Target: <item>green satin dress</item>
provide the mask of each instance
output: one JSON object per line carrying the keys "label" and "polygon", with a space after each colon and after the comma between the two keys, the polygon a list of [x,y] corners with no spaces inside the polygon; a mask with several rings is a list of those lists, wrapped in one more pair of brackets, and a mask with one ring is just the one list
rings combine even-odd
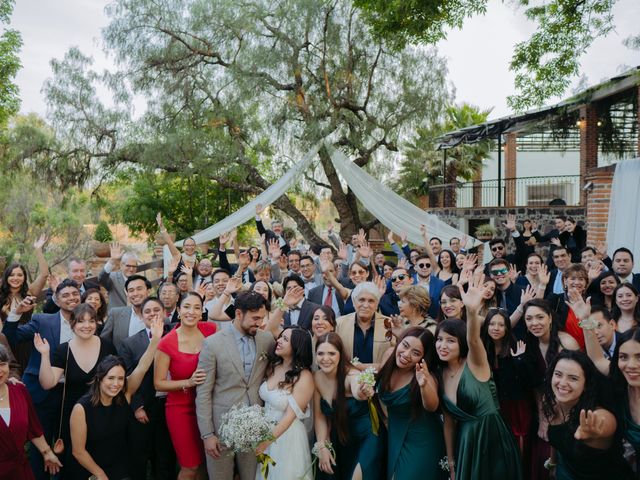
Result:
{"label": "green satin dress", "polygon": [[[384,462],[386,432],[381,425],[378,437],[372,433],[371,423],[367,401],[359,401],[353,398],[347,398],[348,416],[348,430],[349,438],[347,444],[343,445],[338,441],[337,434],[332,422],[332,430],[330,436],[336,452],[336,465],[333,469],[334,475],[321,474],[318,478],[332,478],[342,480],[351,480],[356,467],[359,463],[362,473],[362,479],[382,480],[384,476]],[[322,411],[327,418],[333,419],[333,408],[322,398],[321,403]]]}
{"label": "green satin dress", "polygon": [[438,413],[432,413],[420,408],[420,415],[414,416],[412,410],[412,401],[410,393],[410,383],[394,392],[385,392],[380,395],[380,400],[386,405],[388,414],[388,450],[387,479],[410,480],[439,479],[446,478],[446,474],[440,466],[439,462],[446,454],[443,431],[442,422]]}
{"label": "green satin dress", "polygon": [[457,405],[451,402],[447,397],[443,395],[443,407],[457,420],[456,443],[456,468],[456,480],[489,480],[500,479],[519,480],[523,478],[520,454],[512,433],[503,420],[500,414],[495,385],[493,379],[483,382],[477,381],[466,364],[461,375],[457,391]]}

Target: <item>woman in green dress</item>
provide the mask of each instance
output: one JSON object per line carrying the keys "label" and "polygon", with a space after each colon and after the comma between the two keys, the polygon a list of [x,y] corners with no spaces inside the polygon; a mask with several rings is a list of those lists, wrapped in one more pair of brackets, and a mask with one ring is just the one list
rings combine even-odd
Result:
{"label": "woman in green dress", "polygon": [[[357,383],[358,370],[350,367],[350,360],[339,335],[331,331],[319,337],[316,344],[316,361],[319,368],[314,374],[316,388],[314,396],[314,422],[318,455],[318,473],[317,478],[347,480],[371,479],[376,480],[383,478],[384,432],[380,431],[378,436],[373,434],[367,399],[375,393],[372,386]],[[327,442],[331,442],[333,452],[327,447]]]}
{"label": "woman in green dress", "polygon": [[436,331],[436,349],[440,362],[438,371],[441,397],[444,413],[444,434],[451,479],[462,480],[504,479],[517,480],[522,479],[522,469],[519,451],[512,433],[500,415],[495,385],[491,377],[491,371],[480,335],[480,331],[483,320],[479,314],[483,302],[484,276],[479,269],[474,275],[466,293],[460,292],[466,308],[467,322],[456,319],[448,319],[440,323]]}
{"label": "woman in green dress", "polygon": [[439,463],[445,455],[445,449],[442,425],[438,411],[439,403],[437,382],[428,367],[435,365],[434,337],[426,328],[416,326],[406,329],[394,349],[389,349],[385,355],[386,359],[380,371],[378,386],[379,398],[386,407],[388,418],[388,448],[387,479],[415,480],[444,478],[444,473]]}

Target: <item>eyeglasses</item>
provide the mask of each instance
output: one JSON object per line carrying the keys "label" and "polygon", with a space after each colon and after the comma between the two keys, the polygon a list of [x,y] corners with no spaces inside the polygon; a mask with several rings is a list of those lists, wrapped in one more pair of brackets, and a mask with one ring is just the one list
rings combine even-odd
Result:
{"label": "eyeglasses", "polygon": [[418,266],[416,267],[423,268],[431,268],[431,264],[429,263],[420,263],[416,265]]}
{"label": "eyeglasses", "polygon": [[504,268],[500,269],[490,270],[491,275],[497,276],[498,275],[504,275],[508,273],[508,268]]}
{"label": "eyeglasses", "polygon": [[139,266],[135,265],[131,265],[125,264],[124,267],[129,268],[136,268]]}
{"label": "eyeglasses", "polygon": [[391,320],[389,318],[385,318],[384,321],[384,326],[386,330],[385,335],[385,340],[387,341],[391,341],[393,337]]}
{"label": "eyeglasses", "polygon": [[409,277],[405,274],[399,274],[399,275],[391,277],[391,281],[394,282],[398,281],[398,280],[402,281]]}
{"label": "eyeglasses", "polygon": [[497,251],[504,250],[504,246],[500,245],[497,245],[493,247],[492,246],[491,251]]}

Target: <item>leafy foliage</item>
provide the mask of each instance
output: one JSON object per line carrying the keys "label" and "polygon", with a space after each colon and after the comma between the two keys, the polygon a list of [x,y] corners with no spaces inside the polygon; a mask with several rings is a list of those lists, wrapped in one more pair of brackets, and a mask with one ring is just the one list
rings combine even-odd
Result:
{"label": "leafy foliage", "polygon": [[113,236],[110,229],[108,223],[103,220],[98,223],[94,232],[94,240],[99,242],[106,243],[113,241]]}
{"label": "leafy foliage", "polygon": [[0,22],[3,26],[3,30],[0,36],[0,126],[4,127],[11,116],[18,112],[20,106],[19,91],[17,86],[13,81],[21,66],[19,55],[19,51],[22,44],[21,34],[15,30],[6,28],[9,23],[14,4],[14,0],[0,0]]}
{"label": "leafy foliage", "polygon": [[[528,40],[516,45],[510,66],[515,75],[516,95],[508,97],[508,104],[518,112],[541,104],[550,97],[563,94],[570,82],[579,72],[580,58],[595,39],[606,35],[614,28],[612,10],[616,0],[515,0],[515,5],[525,8],[524,12],[527,18],[536,23],[537,29]],[[375,35],[402,47],[407,42],[432,44],[445,37],[447,28],[461,28],[466,17],[486,13],[487,0],[355,0],[355,4],[364,11]],[[628,44],[635,45],[632,37]]]}

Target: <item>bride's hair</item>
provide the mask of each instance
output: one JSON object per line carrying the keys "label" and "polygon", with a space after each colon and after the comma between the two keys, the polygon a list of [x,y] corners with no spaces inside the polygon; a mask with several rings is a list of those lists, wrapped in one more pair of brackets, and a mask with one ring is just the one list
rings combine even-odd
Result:
{"label": "bride's hair", "polygon": [[[313,361],[312,348],[311,333],[306,329],[297,325],[294,325],[284,328],[278,337],[279,339],[285,331],[290,331],[290,343],[292,352],[291,369],[286,372],[284,381],[279,383],[278,388],[292,390],[299,377],[301,372],[306,369],[309,370]],[[273,373],[275,366],[282,363],[283,359],[275,354],[275,345],[274,350],[270,356],[270,362],[267,371],[267,377]]]}
{"label": "bride's hair", "polygon": [[334,332],[329,332],[317,338],[316,349],[316,354],[318,349],[322,344],[327,343],[333,346],[338,351],[339,357],[336,374],[336,384],[335,405],[334,409],[335,413],[335,419],[334,423],[341,444],[346,445],[349,437],[348,426],[348,410],[345,385],[347,376],[350,368],[350,360],[340,336]]}

